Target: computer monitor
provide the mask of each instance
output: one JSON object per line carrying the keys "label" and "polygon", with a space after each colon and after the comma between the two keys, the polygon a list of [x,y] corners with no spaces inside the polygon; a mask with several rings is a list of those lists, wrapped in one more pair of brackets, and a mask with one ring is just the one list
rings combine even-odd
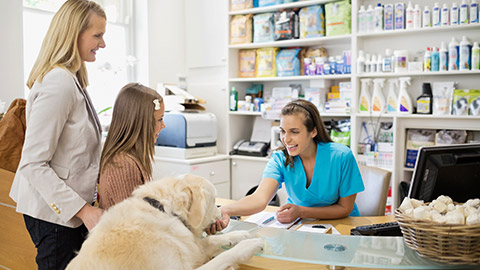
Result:
{"label": "computer monitor", "polygon": [[441,195],[446,195],[452,198],[456,202],[463,203],[472,198],[480,198],[480,144],[456,144],[454,145],[421,147],[418,152],[417,159],[409,191],[408,197],[430,202]]}

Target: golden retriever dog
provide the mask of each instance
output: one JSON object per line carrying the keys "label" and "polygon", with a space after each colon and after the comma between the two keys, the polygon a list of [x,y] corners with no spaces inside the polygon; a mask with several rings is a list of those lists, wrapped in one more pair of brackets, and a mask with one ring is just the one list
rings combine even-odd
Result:
{"label": "golden retriever dog", "polygon": [[[247,261],[256,253],[263,249],[263,240],[252,237],[247,231],[235,231],[227,233],[203,237],[203,231],[219,218],[220,212],[215,203],[215,188],[210,182],[199,176],[188,174],[176,178],[172,177],[146,183],[135,190],[131,197],[112,207],[104,213],[99,222],[90,233],[77,255],[66,268],[71,270],[84,269],[186,269],[210,269],[215,270],[235,268],[238,264]],[[221,246],[235,246],[230,249],[224,251]]]}

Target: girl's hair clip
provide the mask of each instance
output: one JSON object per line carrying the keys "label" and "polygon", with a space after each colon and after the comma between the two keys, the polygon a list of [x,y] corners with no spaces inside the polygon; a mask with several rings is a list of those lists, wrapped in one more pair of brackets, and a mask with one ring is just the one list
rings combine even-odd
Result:
{"label": "girl's hair clip", "polygon": [[153,102],[155,104],[155,108],[153,109],[157,110],[160,110],[161,108],[160,101],[158,99],[154,99]]}

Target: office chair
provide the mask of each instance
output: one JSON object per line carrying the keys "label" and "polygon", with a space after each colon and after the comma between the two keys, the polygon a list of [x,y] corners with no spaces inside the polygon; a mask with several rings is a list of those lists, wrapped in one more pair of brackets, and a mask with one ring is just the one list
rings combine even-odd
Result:
{"label": "office chair", "polygon": [[390,187],[391,172],[386,170],[374,167],[359,165],[360,172],[362,176],[363,182],[365,187],[364,191],[357,194],[356,201],[357,206],[362,216],[380,216],[385,215],[386,200],[387,200],[389,185]]}

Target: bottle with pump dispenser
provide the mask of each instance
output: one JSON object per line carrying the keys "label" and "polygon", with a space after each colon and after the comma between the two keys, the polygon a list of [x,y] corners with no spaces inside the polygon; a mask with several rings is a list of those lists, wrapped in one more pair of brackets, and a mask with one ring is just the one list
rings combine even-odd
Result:
{"label": "bottle with pump dispenser", "polygon": [[363,79],[361,79],[361,91],[359,101],[359,112],[371,112],[371,98],[370,91],[371,79],[367,78]]}
{"label": "bottle with pump dispenser", "polygon": [[448,69],[448,61],[449,59],[448,55],[448,51],[446,47],[445,48],[445,44],[442,40],[441,45],[439,52],[439,70],[442,71],[447,71]]}
{"label": "bottle with pump dispenser", "polygon": [[468,15],[469,10],[469,6],[467,2],[467,0],[462,0],[461,5],[460,3],[459,20],[461,25],[469,24],[469,13]]}
{"label": "bottle with pump dispenser", "polygon": [[467,36],[463,36],[461,41],[459,45],[459,70],[470,70],[471,63],[470,54],[471,48],[471,44],[466,37]]}
{"label": "bottle with pump dispenser", "polygon": [[438,3],[439,2],[435,2],[434,6],[432,10],[432,25],[435,27],[441,26],[441,9]]}
{"label": "bottle with pump dispenser", "polygon": [[386,110],[386,103],[384,95],[382,89],[384,85],[385,79],[381,78],[378,78],[373,80],[374,89],[372,97],[372,103],[371,101],[372,107],[372,112],[379,113],[384,113]]}
{"label": "bottle with pump dispenser", "polygon": [[423,83],[422,88],[422,94],[416,99],[417,107],[416,113],[419,114],[432,114],[432,95],[431,84],[429,83]]}
{"label": "bottle with pump dispenser", "polygon": [[378,72],[382,72],[382,64],[383,62],[381,54],[378,54],[376,65],[376,71]]}
{"label": "bottle with pump dispenser", "polygon": [[407,114],[411,114],[413,111],[413,106],[412,101],[408,93],[407,88],[411,83],[410,82],[411,78],[409,77],[400,77],[399,79],[400,83],[400,87],[399,94],[397,101],[397,111],[398,113]]}
{"label": "bottle with pump dispenser", "polygon": [[385,72],[393,72],[393,62],[394,60],[391,49],[386,49],[386,54],[384,60],[383,58],[382,67],[382,71]]}
{"label": "bottle with pump dispenser", "polygon": [[376,73],[377,71],[376,69],[377,59],[375,54],[373,54],[370,62],[370,72],[372,73]]}
{"label": "bottle with pump dispenser", "polygon": [[453,25],[459,25],[459,9],[456,3],[454,2],[453,1],[450,13],[450,24]]}
{"label": "bottle with pump dispenser", "polygon": [[469,12],[470,14],[470,22],[471,24],[475,23],[479,23],[479,10],[477,0],[471,0]]}
{"label": "bottle with pump dispenser", "polygon": [[414,27],[414,9],[411,2],[409,0],[406,10],[406,29],[413,29]]}
{"label": "bottle with pump dispenser", "polygon": [[478,42],[474,42],[474,44],[472,48],[472,57],[471,66],[471,70],[480,70],[480,48]]}
{"label": "bottle with pump dispenser", "polygon": [[434,47],[432,48],[431,57],[431,71],[439,71],[439,52],[438,48]]}
{"label": "bottle with pump dispenser", "polygon": [[432,25],[431,12],[429,8],[429,6],[425,6],[423,11],[422,14],[422,27],[424,28],[431,27]]}
{"label": "bottle with pump dispenser", "polygon": [[371,55],[368,53],[367,52],[365,59],[365,71],[366,73],[370,73],[371,71]]}
{"label": "bottle with pump dispenser", "polygon": [[458,70],[459,60],[459,45],[454,36],[452,39],[448,46],[448,54],[449,58],[448,63],[448,71]]}
{"label": "bottle with pump dispenser", "polygon": [[449,26],[450,24],[450,10],[447,4],[445,2],[441,10],[441,26]]}
{"label": "bottle with pump dispenser", "polygon": [[359,33],[363,33],[367,32],[366,29],[366,11],[364,5],[361,5],[359,10],[358,13],[358,31]]}
{"label": "bottle with pump dispenser", "polygon": [[397,111],[397,105],[398,107],[397,100],[398,96],[395,89],[398,87],[398,79],[389,79],[387,80],[388,88],[388,93],[386,103],[387,101],[387,113],[396,113]]}

